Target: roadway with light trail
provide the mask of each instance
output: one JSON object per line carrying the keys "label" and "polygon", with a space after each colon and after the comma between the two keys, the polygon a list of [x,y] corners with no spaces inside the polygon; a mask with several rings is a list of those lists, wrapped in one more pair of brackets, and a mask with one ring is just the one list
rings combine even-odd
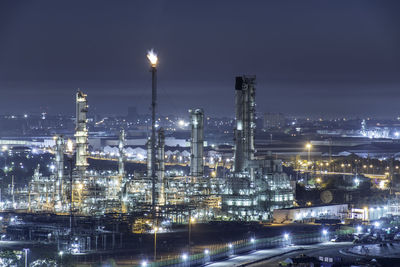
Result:
{"label": "roadway with light trail", "polygon": [[208,267],[250,266],[252,267],[271,266],[278,266],[279,262],[284,260],[289,257],[295,257],[301,254],[306,254],[310,256],[330,256],[346,258],[347,257],[354,259],[354,255],[347,256],[340,254],[339,250],[354,246],[351,242],[342,242],[340,243],[328,242],[311,245],[297,245],[285,247],[283,248],[265,249],[254,251],[244,255],[232,256],[230,258],[223,261],[213,262],[206,265]]}

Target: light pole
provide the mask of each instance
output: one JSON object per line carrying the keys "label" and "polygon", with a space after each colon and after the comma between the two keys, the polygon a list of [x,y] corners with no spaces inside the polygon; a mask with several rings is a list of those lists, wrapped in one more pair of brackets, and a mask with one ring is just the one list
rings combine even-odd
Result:
{"label": "light pole", "polygon": [[28,253],[29,249],[28,248],[24,248],[23,250],[25,253],[25,267],[29,266],[28,265]]}
{"label": "light pole", "polygon": [[155,116],[156,112],[157,85],[157,78],[156,76],[157,72],[157,68],[158,58],[156,53],[152,50],[150,50],[147,55],[149,61],[151,66],[152,80],[152,100],[151,104],[152,112],[151,137],[150,142],[151,140],[151,162],[152,196],[152,210],[153,220],[155,220],[156,210],[155,211],[156,199],[156,172],[155,163],[156,159],[155,155],[156,151],[155,132],[155,124],[156,120]]}
{"label": "light pole", "polygon": [[189,223],[188,227],[189,227],[188,231],[189,229],[188,234],[188,251],[190,255],[191,252],[191,224],[195,222],[195,219],[190,216],[189,217]]}
{"label": "light pole", "polygon": [[63,251],[59,251],[60,261],[60,266],[62,266],[62,261]]}
{"label": "light pole", "polygon": [[159,230],[158,227],[154,227],[153,231],[154,229],[154,262],[156,261],[157,257],[157,249],[156,251],[157,245],[157,231]]}
{"label": "light pole", "polygon": [[306,146],[307,151],[308,149],[308,159],[307,164],[309,170],[310,162],[310,153],[312,146],[312,144],[311,143],[307,143]]}

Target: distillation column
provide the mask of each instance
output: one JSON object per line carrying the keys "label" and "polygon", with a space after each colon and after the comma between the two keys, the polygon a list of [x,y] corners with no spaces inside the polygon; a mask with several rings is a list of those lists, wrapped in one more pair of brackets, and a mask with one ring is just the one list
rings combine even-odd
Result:
{"label": "distillation column", "polygon": [[203,155],[204,139],[204,113],[202,109],[192,109],[188,111],[190,115],[191,135],[191,144],[190,167],[190,175],[193,181],[197,180],[203,177],[204,171]]}
{"label": "distillation column", "polygon": [[76,167],[80,175],[84,176],[88,165],[87,159],[88,153],[88,139],[87,118],[88,106],[86,97],[88,96],[79,90],[76,95],[76,127],[75,131],[76,143]]}
{"label": "distillation column", "polygon": [[152,164],[152,159],[151,161],[152,155],[152,149],[151,138],[148,138],[148,140],[146,144],[147,152],[147,158],[146,162],[147,164],[147,176],[150,180],[152,177],[152,169],[153,171]]}
{"label": "distillation column", "polygon": [[235,93],[236,123],[234,131],[235,154],[234,171],[237,173],[249,171],[248,167],[249,161],[254,160],[254,142],[255,120],[255,76],[236,76]]}
{"label": "distillation column", "polygon": [[65,144],[63,136],[59,135],[58,134],[55,138],[55,157],[56,177],[56,187],[57,205],[61,205],[61,204],[63,197],[63,191],[64,171],[64,154]]}
{"label": "distillation column", "polygon": [[165,205],[165,200],[166,202],[165,195],[165,179],[164,181],[165,173],[165,133],[163,128],[158,129],[158,141],[157,148],[158,156],[157,154],[158,166],[158,176],[157,174],[158,183],[156,184],[160,185],[159,195],[158,202],[161,205]]}
{"label": "distillation column", "polygon": [[124,152],[125,140],[125,131],[122,129],[119,136],[119,140],[118,147],[119,151],[118,166],[118,172],[121,177],[124,178],[125,174],[125,156]]}

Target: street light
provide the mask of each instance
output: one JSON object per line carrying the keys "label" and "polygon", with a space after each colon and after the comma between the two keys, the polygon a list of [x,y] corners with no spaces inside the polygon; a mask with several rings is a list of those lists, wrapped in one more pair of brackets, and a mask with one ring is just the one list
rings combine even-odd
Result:
{"label": "street light", "polygon": [[286,233],[284,234],[284,238],[286,241],[289,240],[289,235],[290,234]]}
{"label": "street light", "polygon": [[154,229],[154,261],[156,261],[157,254],[156,253],[157,237],[157,232],[159,229],[158,227],[154,227],[153,231]]}
{"label": "street light", "polygon": [[306,147],[306,148],[308,151],[308,159],[307,164],[309,170],[310,162],[310,153],[312,146],[312,144],[308,142],[305,147]]}
{"label": "street light", "polygon": [[205,249],[204,252],[205,255],[208,255],[209,254],[209,250],[207,249]]}
{"label": "street light", "polygon": [[60,264],[62,267],[62,257],[64,252],[63,251],[59,251],[59,253],[58,253],[60,257],[61,261],[60,259]]}
{"label": "street light", "polygon": [[188,237],[188,250],[190,254],[191,251],[191,224],[195,223],[195,218],[194,218],[190,216],[189,219],[188,228],[189,226]]}
{"label": "street light", "polygon": [[182,260],[186,261],[188,257],[189,256],[185,253],[183,253],[181,257],[182,259]]}
{"label": "street light", "polygon": [[324,230],[323,228],[322,233],[325,238],[328,234],[328,231],[325,229]]}
{"label": "street light", "polygon": [[25,267],[29,266],[28,265],[28,253],[29,249],[28,248],[24,248],[23,250],[25,253]]}
{"label": "street light", "polygon": [[147,265],[147,261],[142,261],[141,265],[142,267],[146,267]]}

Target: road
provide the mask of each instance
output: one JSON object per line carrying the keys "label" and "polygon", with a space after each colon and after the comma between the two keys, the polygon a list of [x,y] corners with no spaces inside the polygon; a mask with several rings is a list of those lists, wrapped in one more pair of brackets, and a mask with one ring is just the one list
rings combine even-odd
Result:
{"label": "road", "polygon": [[354,260],[355,256],[350,254],[344,254],[340,253],[340,250],[348,248],[355,245],[350,242],[343,242],[339,243],[329,242],[324,243],[311,245],[302,246],[303,250],[299,250],[280,256],[275,257],[261,261],[251,264],[245,266],[251,267],[274,266],[278,266],[280,262],[287,258],[296,257],[300,255],[300,254],[304,254],[308,256],[316,257],[318,258],[319,256],[335,258],[342,258],[344,261],[349,260]]}
{"label": "road", "polygon": [[216,262],[208,264],[207,267],[218,267],[249,266],[253,267],[270,266],[278,266],[279,262],[284,260],[289,257],[295,257],[301,254],[305,254],[311,256],[324,256],[348,258],[355,257],[350,255],[348,256],[340,254],[339,250],[353,246],[353,244],[349,242],[337,243],[327,242],[313,245],[298,245],[282,248],[267,249],[251,252],[245,255],[233,256],[228,259],[224,261]]}

